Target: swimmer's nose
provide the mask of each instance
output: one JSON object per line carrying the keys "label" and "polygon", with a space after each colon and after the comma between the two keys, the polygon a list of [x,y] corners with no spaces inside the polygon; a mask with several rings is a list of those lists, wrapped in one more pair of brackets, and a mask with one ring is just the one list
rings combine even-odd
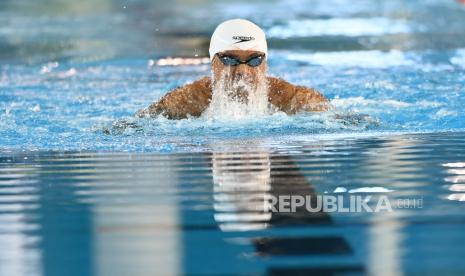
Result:
{"label": "swimmer's nose", "polygon": [[239,78],[250,77],[252,73],[248,65],[244,64],[241,64],[237,66],[235,74],[237,78]]}

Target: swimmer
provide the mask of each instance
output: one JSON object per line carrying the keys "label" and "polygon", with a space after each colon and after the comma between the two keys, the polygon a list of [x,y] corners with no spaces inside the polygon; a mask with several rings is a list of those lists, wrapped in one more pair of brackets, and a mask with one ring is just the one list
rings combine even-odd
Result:
{"label": "swimmer", "polygon": [[274,110],[292,114],[302,111],[312,112],[329,110],[330,106],[329,102],[321,93],[314,89],[295,85],[276,77],[266,76],[268,52],[265,34],[258,26],[249,21],[241,19],[233,19],[221,23],[215,30],[211,38],[209,50],[212,72],[212,77],[204,77],[194,82],[173,90],[168,93],[158,101],[148,107],[137,112],[136,117],[154,117],[162,115],[170,119],[181,119],[189,117],[199,117],[206,111],[212,101],[213,92],[223,93],[231,99],[244,103],[249,103],[252,93],[257,90],[265,91],[265,97],[268,101],[267,106]]}

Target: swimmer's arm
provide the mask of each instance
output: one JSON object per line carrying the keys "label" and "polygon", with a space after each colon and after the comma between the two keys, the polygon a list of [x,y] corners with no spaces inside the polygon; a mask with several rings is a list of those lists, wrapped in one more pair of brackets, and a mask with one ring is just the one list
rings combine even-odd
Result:
{"label": "swimmer's arm", "polygon": [[294,96],[291,101],[291,105],[294,112],[304,111],[311,112],[317,112],[326,111],[332,108],[329,101],[326,97],[324,97],[322,93],[313,88],[309,88],[302,86],[295,86],[295,92]]}
{"label": "swimmer's arm", "polygon": [[296,86],[288,82],[278,78],[270,77],[268,80],[270,89],[270,93],[269,95],[271,103],[277,107],[280,110],[289,114],[294,114],[300,111],[317,112],[330,110],[331,106],[328,100],[320,92],[315,89],[302,86]]}
{"label": "swimmer's arm", "polygon": [[136,114],[137,117],[155,117],[159,115],[162,115],[170,119],[182,119],[191,116],[197,117],[201,115],[203,111],[207,108],[211,98],[211,91],[210,80],[207,76],[194,82],[175,89],[168,93],[157,102],[152,103],[149,107],[138,111]]}

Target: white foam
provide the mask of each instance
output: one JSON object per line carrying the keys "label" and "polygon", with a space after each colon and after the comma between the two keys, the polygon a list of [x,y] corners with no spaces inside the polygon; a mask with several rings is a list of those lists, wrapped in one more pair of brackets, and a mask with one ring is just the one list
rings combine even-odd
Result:
{"label": "white foam", "polygon": [[[261,75],[257,89],[250,86],[249,82],[242,79],[234,82],[231,87],[227,87],[225,80],[228,76],[229,72],[226,71],[218,82],[213,85],[213,93],[211,103],[203,115],[204,118],[225,121],[236,121],[249,118],[251,119],[258,118],[269,115],[269,110],[268,95],[266,77]],[[245,101],[233,98],[231,95],[235,93],[237,89],[243,89],[247,91],[247,101]]]}
{"label": "white foam", "polygon": [[441,165],[445,167],[460,168],[465,168],[465,162],[457,162],[453,163],[445,163]]}
{"label": "white foam", "polygon": [[335,193],[343,193],[347,192],[347,189],[343,187],[338,187],[332,192]]}
{"label": "white foam", "polygon": [[331,100],[331,104],[336,107],[340,108],[344,107],[359,106],[368,106],[381,105],[391,107],[400,108],[404,108],[409,107],[412,105],[409,103],[405,102],[396,100],[388,99],[374,100],[370,99],[366,99],[361,96],[357,96],[359,97],[337,98]]}
{"label": "white foam", "polygon": [[434,115],[431,116],[435,119],[443,118],[444,117],[456,116],[459,114],[456,111],[450,110],[444,108],[440,108]]}
{"label": "white foam", "polygon": [[465,68],[465,49],[460,49],[456,51],[456,56],[452,57],[450,60],[451,63],[455,65],[460,66],[464,68]]}
{"label": "white foam", "polygon": [[290,20],[286,24],[274,26],[267,30],[267,37],[276,37],[280,38],[299,37],[336,35],[353,37],[358,36],[378,35],[389,34],[397,34],[410,33],[411,31],[406,21],[402,20],[395,20],[381,17],[379,18],[342,18],[320,19]]}
{"label": "white foam", "polygon": [[361,187],[363,188],[358,188],[349,190],[349,193],[385,193],[392,192],[395,190],[391,190],[383,187]]}
{"label": "white foam", "polygon": [[342,187],[338,187],[332,192],[335,193],[347,193],[345,192],[352,193],[385,193],[392,192],[395,190],[391,190],[383,187],[365,187],[352,189],[348,190],[347,188]]}
{"label": "white foam", "polygon": [[291,53],[287,55],[287,59],[290,60],[307,62],[313,64],[328,66],[342,66],[368,68],[385,68],[397,66],[412,66],[416,64],[416,62],[406,56],[403,52],[396,50],[392,50],[388,52],[384,52],[376,50],[370,51],[353,51],[333,52],[315,53],[311,54],[305,53]]}
{"label": "white foam", "polygon": [[38,104],[34,106],[31,110],[36,113],[40,112],[41,110],[40,105]]}
{"label": "white foam", "polygon": [[55,68],[59,67],[59,63],[55,61],[52,61],[42,66],[40,72],[42,74],[46,74],[52,72]]}

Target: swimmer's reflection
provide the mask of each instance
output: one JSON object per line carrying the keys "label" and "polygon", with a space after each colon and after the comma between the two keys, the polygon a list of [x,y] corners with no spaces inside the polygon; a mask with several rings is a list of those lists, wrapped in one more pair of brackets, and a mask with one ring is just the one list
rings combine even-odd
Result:
{"label": "swimmer's reflection", "polygon": [[320,223],[326,223],[330,221],[329,216],[322,212],[308,212],[304,207],[297,208],[296,212],[288,213],[272,212],[264,203],[272,197],[295,195],[309,196],[312,202],[316,202],[316,194],[314,190],[289,156],[272,156],[266,151],[238,153],[240,152],[214,153],[212,157],[212,167],[214,187],[214,218],[222,231],[237,231],[258,230],[280,225],[296,225]]}
{"label": "swimmer's reflection", "polygon": [[212,159],[212,165],[214,188],[214,210],[216,211],[214,217],[222,230],[249,230],[266,228],[271,218],[271,213],[265,210],[264,201],[269,194],[271,189],[270,178],[271,168],[269,154],[265,152],[258,152],[256,153],[214,153]]}

